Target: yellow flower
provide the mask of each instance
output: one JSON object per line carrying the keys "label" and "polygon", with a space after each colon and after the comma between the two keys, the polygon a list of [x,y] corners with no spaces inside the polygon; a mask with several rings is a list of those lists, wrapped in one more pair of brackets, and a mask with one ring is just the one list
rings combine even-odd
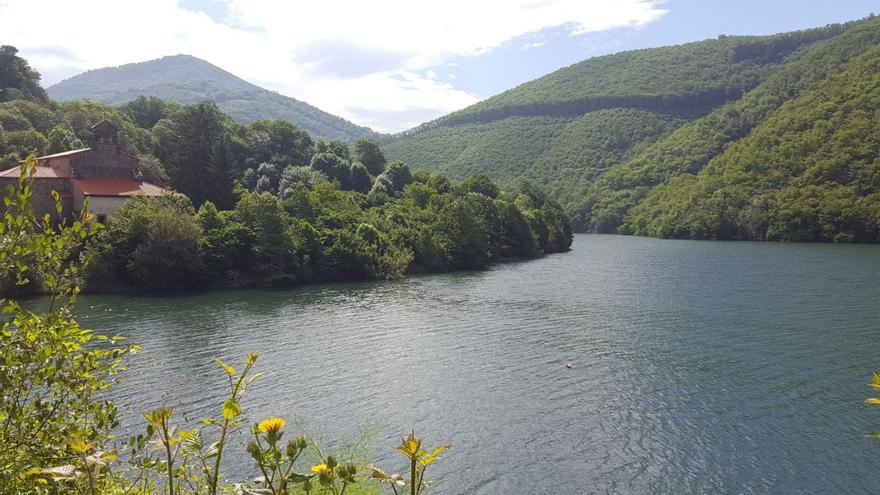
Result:
{"label": "yellow flower", "polygon": [[311,467],[311,471],[320,475],[321,474],[329,475],[333,471],[324,463],[322,463]]}
{"label": "yellow flower", "polygon": [[91,447],[90,445],[80,438],[68,438],[67,441],[68,445],[74,452],[79,453],[86,453]]}
{"label": "yellow flower", "polygon": [[260,431],[269,434],[276,434],[284,427],[286,423],[283,419],[275,417],[267,419],[259,423],[258,428]]}

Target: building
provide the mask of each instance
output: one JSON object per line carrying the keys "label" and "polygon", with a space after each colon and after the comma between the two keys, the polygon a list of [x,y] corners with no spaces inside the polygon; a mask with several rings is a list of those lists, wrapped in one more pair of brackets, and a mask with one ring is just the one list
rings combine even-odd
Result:
{"label": "building", "polygon": [[[102,121],[91,128],[90,147],[36,158],[32,203],[36,215],[49,214],[57,220],[69,219],[81,211],[84,204],[88,198],[88,211],[94,215],[94,220],[102,223],[112,216],[125,200],[132,196],[158,196],[170,192],[165,189],[138,179],[138,158],[120,151],[118,141],[118,129],[108,121]],[[5,191],[7,184],[16,184],[20,174],[20,166],[0,172],[0,190]],[[63,207],[61,217],[57,213],[52,191],[59,193]]]}

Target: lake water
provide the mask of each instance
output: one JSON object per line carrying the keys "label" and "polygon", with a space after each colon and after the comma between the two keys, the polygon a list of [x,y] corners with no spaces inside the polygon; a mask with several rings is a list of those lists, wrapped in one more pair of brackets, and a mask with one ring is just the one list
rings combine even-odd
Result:
{"label": "lake water", "polygon": [[[396,282],[316,286],[285,291],[242,291],[168,297],[88,296],[80,300],[81,321],[104,332],[124,334],[142,345],[144,352],[131,360],[125,383],[113,392],[124,413],[126,428],[141,427],[140,411],[167,402],[196,419],[215,407],[226,383],[213,357],[240,363],[247,351],[261,353],[258,369],[267,375],[244,399],[253,420],[277,414],[333,443],[354,439],[367,429],[374,432],[365,445],[376,464],[392,469],[404,466],[391,447],[413,428],[429,442],[454,445],[433,469],[437,494],[681,493],[868,493],[880,486],[880,441],[864,435],[880,427],[880,408],[865,405],[870,372],[880,368],[880,246],[666,241],[633,237],[577,235],[572,252],[535,261],[500,265],[486,272],[414,277]],[[246,463],[225,468],[233,476],[250,477],[255,474]],[[233,438],[237,451],[245,437]]]}

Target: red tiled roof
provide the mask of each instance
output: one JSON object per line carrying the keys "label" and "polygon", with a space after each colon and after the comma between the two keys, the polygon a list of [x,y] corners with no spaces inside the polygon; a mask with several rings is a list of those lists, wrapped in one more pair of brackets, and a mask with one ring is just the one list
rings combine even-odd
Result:
{"label": "red tiled roof", "polygon": [[[52,167],[44,166],[36,166],[34,169],[34,177],[39,178],[62,178],[67,177]],[[0,177],[10,177],[19,178],[21,166],[18,166],[13,168],[0,172]]]}
{"label": "red tiled roof", "polygon": [[125,179],[94,178],[72,179],[74,186],[87,196],[122,196],[126,197],[139,195],[152,196],[159,196],[169,191],[165,189],[147,182]]}
{"label": "red tiled roof", "polygon": [[90,148],[84,148],[80,149],[72,150],[44,156],[37,157],[36,160],[42,160],[51,158],[55,158],[73,155],[85,152],[90,151]]}

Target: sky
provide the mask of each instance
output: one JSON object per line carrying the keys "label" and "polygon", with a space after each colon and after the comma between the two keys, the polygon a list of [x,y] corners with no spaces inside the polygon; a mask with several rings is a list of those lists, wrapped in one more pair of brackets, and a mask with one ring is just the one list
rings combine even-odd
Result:
{"label": "sky", "polygon": [[0,43],[14,45],[41,75],[44,87],[87,70],[149,60],[168,55],[187,54],[202,58],[252,83],[307,102],[329,112],[382,132],[398,132],[464,107],[532,79],[587,58],[632,49],[661,46],[737,34],[769,34],[859,19],[873,12],[880,14],[880,0],[338,0],[0,0]]}

